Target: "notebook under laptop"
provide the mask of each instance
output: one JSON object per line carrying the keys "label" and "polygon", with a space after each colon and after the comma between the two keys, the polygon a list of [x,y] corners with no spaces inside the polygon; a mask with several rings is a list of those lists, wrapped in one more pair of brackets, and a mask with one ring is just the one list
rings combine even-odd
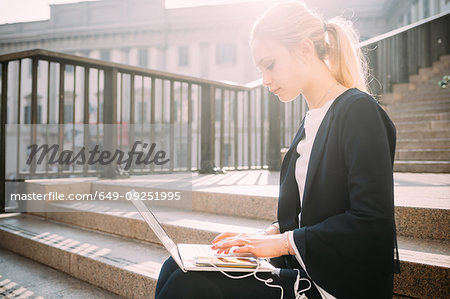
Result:
{"label": "notebook under laptop", "polygon": [[[131,200],[131,201],[144,219],[178,265],[184,272],[189,271],[218,271],[217,268],[210,266],[202,266],[196,264],[196,257],[212,257],[217,256],[216,252],[211,249],[211,245],[191,244],[175,244],[173,240],[170,238],[154,215],[141,200]],[[258,272],[272,272],[277,269],[265,259],[258,259],[260,263],[260,267],[258,268]],[[220,267],[221,271],[232,272],[254,272],[256,268],[235,267]]]}

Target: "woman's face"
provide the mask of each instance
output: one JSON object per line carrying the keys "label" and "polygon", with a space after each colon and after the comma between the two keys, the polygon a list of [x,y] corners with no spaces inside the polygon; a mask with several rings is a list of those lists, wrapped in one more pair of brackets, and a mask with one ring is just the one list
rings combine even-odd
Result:
{"label": "woman's face", "polygon": [[306,77],[306,66],[302,59],[299,59],[299,57],[292,55],[288,49],[275,41],[269,40],[254,39],[251,43],[251,49],[254,63],[261,72],[263,79],[263,85],[269,88],[269,90],[278,96],[281,102],[288,102],[296,98],[303,90]]}

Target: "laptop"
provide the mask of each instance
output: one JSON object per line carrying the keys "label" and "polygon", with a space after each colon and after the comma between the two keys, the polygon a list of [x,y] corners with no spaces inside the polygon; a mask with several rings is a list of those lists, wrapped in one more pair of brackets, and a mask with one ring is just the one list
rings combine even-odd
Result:
{"label": "laptop", "polygon": [[[210,258],[219,257],[220,260],[223,257],[242,257],[242,255],[217,255],[215,251],[211,249],[211,245],[191,244],[177,244],[170,238],[154,215],[141,200],[131,200],[131,201],[149,226],[167,250],[178,265],[184,272],[191,271],[219,271],[219,269],[226,272],[254,272],[256,267],[247,267],[242,264],[235,266],[227,267],[225,263],[218,267],[217,268],[210,265],[205,265],[204,260]],[[260,265],[256,272],[272,272],[277,271],[275,267],[269,263],[266,259],[258,258]]]}

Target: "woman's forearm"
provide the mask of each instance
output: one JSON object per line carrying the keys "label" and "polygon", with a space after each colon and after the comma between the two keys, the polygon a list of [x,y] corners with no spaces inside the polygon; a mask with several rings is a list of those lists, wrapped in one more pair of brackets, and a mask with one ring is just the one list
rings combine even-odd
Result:
{"label": "woman's forearm", "polygon": [[280,233],[279,228],[279,224],[277,223],[273,223],[275,224],[271,224],[268,228],[263,231],[265,233],[263,234],[271,235],[278,234]]}

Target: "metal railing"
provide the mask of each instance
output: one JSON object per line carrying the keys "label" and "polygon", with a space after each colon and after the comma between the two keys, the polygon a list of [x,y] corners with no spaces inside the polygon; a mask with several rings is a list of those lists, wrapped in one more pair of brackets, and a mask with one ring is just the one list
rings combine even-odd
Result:
{"label": "metal railing", "polygon": [[419,68],[431,67],[433,61],[437,61],[441,55],[450,53],[450,43],[449,39],[450,33],[450,10],[437,15],[403,27],[378,36],[360,43],[360,47],[367,56],[369,61],[370,75],[370,90],[375,96],[392,91],[392,85],[398,83],[405,83],[409,82],[409,76],[418,73]]}
{"label": "metal railing", "polygon": [[[279,164],[278,154],[270,156],[269,144],[278,148],[290,139],[305,109],[305,105],[298,101],[288,105],[279,113],[281,106],[276,100],[270,101],[268,91],[258,83],[242,86],[157,71],[37,49],[0,56],[1,80],[2,161],[6,152],[20,152],[20,125],[31,124],[59,124],[58,130],[49,134],[58,136],[57,141],[62,150],[67,146],[74,151],[76,147],[88,146],[92,138],[98,143],[121,147],[128,137],[130,143],[139,136],[124,133],[129,125],[142,128],[139,134],[154,134],[151,130],[157,125],[172,125],[168,139],[171,159],[169,165],[160,169],[131,167],[130,174],[181,171],[192,171],[213,172],[215,167],[235,169],[246,169],[274,167]],[[106,169],[91,168],[86,165],[64,169],[60,165],[57,170],[46,167],[37,168],[34,164],[27,173],[20,169],[17,161],[17,167],[6,174],[5,179],[12,178],[87,175],[100,175],[113,177],[115,171],[110,167]],[[5,124],[17,124],[18,132],[17,144],[7,144]],[[105,124],[116,124],[119,128],[118,132],[107,132]],[[38,138],[36,130],[31,129],[30,137],[33,142]],[[85,127],[76,128],[80,125],[89,125],[94,131]],[[82,144],[77,144],[74,139],[83,140]],[[277,125],[269,124],[275,120]],[[280,135],[280,129],[286,133]],[[184,159],[176,159],[177,155]]]}

